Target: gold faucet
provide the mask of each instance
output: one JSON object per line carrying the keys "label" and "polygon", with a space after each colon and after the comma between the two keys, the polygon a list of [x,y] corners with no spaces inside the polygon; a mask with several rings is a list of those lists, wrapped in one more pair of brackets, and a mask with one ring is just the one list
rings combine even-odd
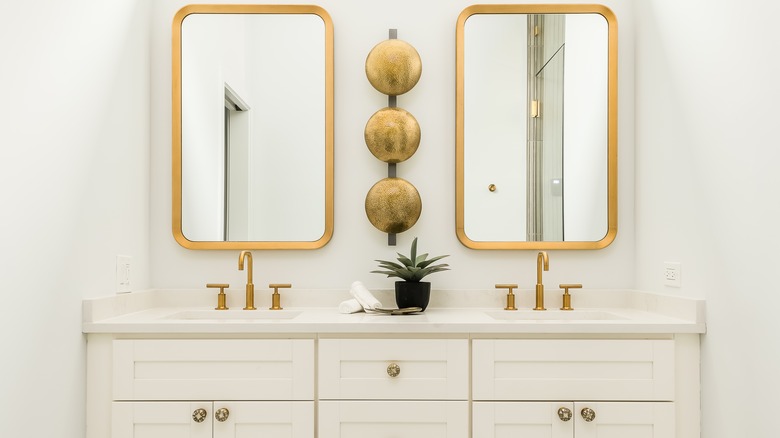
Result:
{"label": "gold faucet", "polygon": [[549,259],[547,253],[544,251],[540,251],[537,256],[537,273],[536,296],[536,307],[532,310],[546,310],[544,306],[544,287],[542,283],[542,271],[549,271]]}
{"label": "gold faucet", "polygon": [[243,310],[256,310],[254,303],[254,284],[252,283],[253,279],[253,265],[251,252],[244,250],[239,254],[238,269],[240,270],[244,270],[244,263],[245,259],[248,259],[247,277],[246,292],[246,305]]}

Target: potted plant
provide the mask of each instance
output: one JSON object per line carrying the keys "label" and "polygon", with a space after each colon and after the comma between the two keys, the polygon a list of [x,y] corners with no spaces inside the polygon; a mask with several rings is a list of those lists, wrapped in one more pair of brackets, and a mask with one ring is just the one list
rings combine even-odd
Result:
{"label": "potted plant", "polygon": [[385,274],[388,278],[397,277],[404,281],[395,281],[395,291],[396,303],[399,308],[419,307],[424,311],[428,304],[430,297],[430,282],[421,282],[423,278],[433,273],[449,270],[447,264],[435,264],[433,263],[449,255],[442,255],[428,259],[428,253],[417,256],[417,238],[415,237],[412,243],[409,258],[399,253],[397,259],[400,263],[390,261],[376,260],[382,270],[371,271],[371,273]]}

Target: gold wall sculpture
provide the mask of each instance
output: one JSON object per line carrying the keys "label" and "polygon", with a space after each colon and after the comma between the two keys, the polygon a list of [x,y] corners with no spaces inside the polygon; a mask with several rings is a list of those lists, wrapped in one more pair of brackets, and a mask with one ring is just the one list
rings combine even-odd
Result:
{"label": "gold wall sculpture", "polygon": [[421,199],[417,190],[412,184],[402,178],[385,178],[376,183],[369,191],[365,201],[365,209],[370,222],[378,229],[387,233],[399,233],[405,231],[415,224],[421,214],[422,206]]}
{"label": "gold wall sculpture", "polygon": [[372,86],[383,94],[394,96],[406,93],[416,85],[420,78],[422,70],[421,58],[415,48],[407,42],[396,39],[389,39],[378,44],[372,49],[367,58],[365,68],[367,77]]}
{"label": "gold wall sculpture", "polygon": [[376,112],[369,120],[366,125],[364,134],[367,147],[377,159],[389,163],[397,163],[407,160],[415,153],[419,145],[421,137],[421,132],[419,124],[412,114],[401,108],[386,107]]}
{"label": "gold wall sculpture", "polygon": [[417,189],[409,182],[396,176],[396,164],[409,158],[417,151],[421,138],[420,125],[411,113],[396,106],[396,96],[410,91],[418,82],[421,76],[422,66],[420,56],[414,47],[407,42],[396,39],[397,33],[396,29],[390,29],[390,39],[377,44],[367,56],[365,69],[368,80],[375,89],[388,96],[388,107],[381,109],[371,116],[366,125],[364,132],[365,142],[370,151],[377,159],[388,163],[388,177],[375,184],[368,193],[365,202],[365,211],[370,222],[378,229],[388,234],[388,245],[395,246],[395,234],[406,231],[416,223],[421,213],[422,203]]}

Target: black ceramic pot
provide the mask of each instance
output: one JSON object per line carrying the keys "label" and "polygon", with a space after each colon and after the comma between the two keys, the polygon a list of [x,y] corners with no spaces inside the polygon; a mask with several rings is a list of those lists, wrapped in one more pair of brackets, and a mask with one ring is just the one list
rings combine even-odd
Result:
{"label": "black ceramic pot", "polygon": [[429,303],[430,295],[430,282],[415,282],[397,281],[395,284],[395,297],[398,308],[419,307],[424,311]]}

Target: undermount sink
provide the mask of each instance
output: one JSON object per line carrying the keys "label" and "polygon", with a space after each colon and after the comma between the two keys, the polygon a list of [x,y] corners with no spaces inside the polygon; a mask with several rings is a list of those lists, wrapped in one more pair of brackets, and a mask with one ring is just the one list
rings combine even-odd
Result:
{"label": "undermount sink", "polygon": [[239,309],[235,310],[217,310],[205,309],[203,310],[188,310],[176,312],[165,317],[165,319],[186,320],[281,320],[292,319],[301,314],[301,311],[279,310],[243,310]]}
{"label": "undermount sink", "polygon": [[614,320],[628,319],[624,317],[607,311],[593,310],[581,310],[563,311],[550,309],[545,311],[522,310],[514,311],[489,311],[484,313],[495,320],[530,321],[547,320],[554,321],[578,321],[587,320],[591,321]]}

